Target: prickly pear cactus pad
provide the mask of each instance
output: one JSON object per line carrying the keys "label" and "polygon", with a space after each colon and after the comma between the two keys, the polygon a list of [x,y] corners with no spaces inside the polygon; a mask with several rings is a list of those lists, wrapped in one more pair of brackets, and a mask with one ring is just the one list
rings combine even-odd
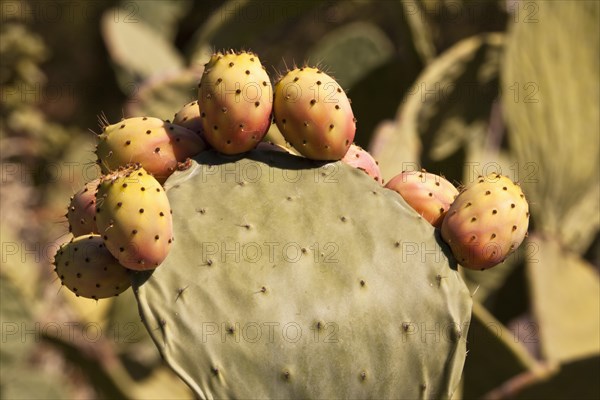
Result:
{"label": "prickly pear cactus pad", "polygon": [[211,151],[198,155],[188,170],[175,173],[166,183],[177,240],[160,269],[135,274],[134,288],[143,320],[165,360],[201,398],[449,398],[458,384],[465,359],[467,333],[471,310],[471,296],[456,270],[456,263],[430,223],[416,215],[398,194],[382,187],[364,172],[340,162],[322,163],[279,152],[253,150],[243,156],[227,157]]}

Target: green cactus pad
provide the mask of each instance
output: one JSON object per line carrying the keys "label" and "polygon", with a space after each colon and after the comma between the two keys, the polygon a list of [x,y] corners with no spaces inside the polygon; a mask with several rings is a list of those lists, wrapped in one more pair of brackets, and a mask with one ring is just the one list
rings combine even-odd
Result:
{"label": "green cactus pad", "polygon": [[467,333],[472,300],[456,269],[456,263],[434,229],[405,203],[398,193],[385,189],[361,171],[341,163],[321,163],[279,152],[255,151],[229,158],[210,151],[198,155],[189,170],[176,173],[165,183],[172,208],[176,240],[162,268],[134,276],[134,288],[144,323],[166,361],[201,398],[449,398],[458,384],[465,359]]}

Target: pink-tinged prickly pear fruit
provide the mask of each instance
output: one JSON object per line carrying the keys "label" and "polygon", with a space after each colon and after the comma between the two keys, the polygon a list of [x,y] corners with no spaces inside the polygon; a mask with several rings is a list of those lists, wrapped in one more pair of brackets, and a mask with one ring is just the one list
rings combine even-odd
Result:
{"label": "pink-tinged prickly pear fruit", "polygon": [[260,143],[266,134],[270,125],[272,106],[272,87],[268,76],[257,55],[248,52],[232,53],[215,53],[206,65],[199,85],[198,96],[198,102],[206,141],[219,152],[230,155],[243,153],[253,149]]}
{"label": "pink-tinged prickly pear fruit", "polygon": [[96,197],[96,192],[99,181],[98,179],[86,183],[83,188],[71,197],[70,202],[66,216],[69,224],[69,230],[73,235],[75,237],[91,233],[97,233],[98,231],[95,220],[96,207],[95,203]]}
{"label": "pink-tinged prickly pear fruit", "polygon": [[374,158],[366,151],[359,146],[354,144],[352,144],[346,154],[341,161],[354,167],[362,170],[370,176],[377,182],[382,183],[381,173],[378,164]]}
{"label": "pink-tinged prickly pear fruit", "polygon": [[441,228],[445,215],[459,193],[455,186],[443,177],[423,171],[405,171],[390,180],[384,187],[394,190],[399,193],[410,206],[418,212],[421,216],[435,227]]}
{"label": "pink-tinged prickly pear fruit", "polygon": [[182,162],[204,150],[206,146],[203,140],[194,132],[184,127],[151,117],[136,117],[122,120],[118,123],[104,127],[103,133],[99,137],[96,153],[98,157],[98,162],[105,173],[115,170],[130,163],[139,163],[161,183],[165,181],[176,169],[179,162]]}
{"label": "pink-tinged prickly pear fruit", "polygon": [[200,115],[200,111],[197,100],[184,105],[173,117],[172,123],[186,128],[194,132],[200,136],[204,141],[204,133]]}
{"label": "pink-tinged prickly pear fruit", "polygon": [[356,128],[356,120],[351,109],[350,102],[340,85],[331,77],[319,69],[306,67],[294,69],[288,72],[279,80],[275,87],[273,112],[276,124],[283,136],[300,153],[308,158],[318,160],[339,160],[344,157],[354,139]]}
{"label": "pink-tinged prickly pear fruit", "polygon": [[135,270],[145,270],[157,268],[167,256],[173,240],[173,232],[171,210],[168,198],[160,183],[144,169],[138,166],[131,166],[114,172],[101,178],[96,197],[96,220],[99,230],[109,251],[116,257],[123,266]]}
{"label": "pink-tinged prickly pear fruit", "polygon": [[466,268],[483,270],[494,266],[506,259],[522,242],[526,236],[529,222],[529,207],[521,188],[507,177],[495,173],[486,177],[480,176],[477,181],[465,188],[455,200],[442,224],[442,238],[451,248],[454,255],[460,264]]}
{"label": "pink-tinged prickly pear fruit", "polygon": [[95,299],[107,298],[118,295],[131,286],[129,271],[121,265],[117,261],[107,249],[100,235],[92,234],[87,234],[75,238],[71,241],[61,246],[55,256],[55,271],[64,285],[78,296]]}

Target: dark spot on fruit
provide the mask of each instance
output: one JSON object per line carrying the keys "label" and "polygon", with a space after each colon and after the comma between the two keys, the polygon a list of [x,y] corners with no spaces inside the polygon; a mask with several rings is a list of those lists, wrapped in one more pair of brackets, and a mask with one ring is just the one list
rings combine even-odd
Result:
{"label": "dark spot on fruit", "polygon": [[77,273],[76,276],[77,278],[81,278],[82,274],[81,273]]}
{"label": "dark spot on fruit", "polygon": [[122,247],[120,247],[119,250],[120,252],[124,252],[125,249]]}
{"label": "dark spot on fruit", "polygon": [[489,190],[485,192],[485,195],[490,195],[491,193]]}
{"label": "dark spot on fruit", "polygon": [[296,82],[299,80],[298,76],[297,78],[296,76],[293,81]]}
{"label": "dark spot on fruit", "polygon": [[495,215],[497,214],[497,210],[493,209],[495,210],[492,210],[492,214]]}
{"label": "dark spot on fruit", "polygon": [[330,123],[329,128],[331,131],[334,127],[334,125],[332,124],[331,125]]}
{"label": "dark spot on fruit", "polygon": [[120,126],[120,129],[123,129],[125,126],[125,124],[124,124]]}
{"label": "dark spot on fruit", "polygon": [[515,208],[517,206],[513,203],[511,203],[511,208]]}
{"label": "dark spot on fruit", "polygon": [[132,230],[132,234],[134,234],[134,235],[138,233],[137,229],[133,229],[135,230]]}
{"label": "dark spot on fruit", "polygon": [[241,94],[241,90],[239,89],[237,89],[236,92],[236,94]]}
{"label": "dark spot on fruit", "polygon": [[229,64],[229,67],[233,67],[234,65],[233,61],[232,63],[231,61]]}
{"label": "dark spot on fruit", "polygon": [[123,183],[122,186],[124,188],[128,187],[127,186],[127,183]]}
{"label": "dark spot on fruit", "polygon": [[145,191],[146,190],[145,187],[141,187],[141,191]]}
{"label": "dark spot on fruit", "polygon": [[505,187],[504,185],[503,190],[505,190],[506,192],[507,188],[506,185]]}
{"label": "dark spot on fruit", "polygon": [[342,89],[341,88],[337,88],[337,92],[340,93],[342,93]]}
{"label": "dark spot on fruit", "polygon": [[256,107],[259,107],[260,103],[261,102],[257,101],[254,103]]}
{"label": "dark spot on fruit", "polygon": [[314,99],[313,98],[310,102],[311,106],[312,105],[316,104],[316,100]]}
{"label": "dark spot on fruit", "polygon": [[478,219],[476,217],[472,217],[471,220],[471,222],[474,222]]}
{"label": "dark spot on fruit", "polygon": [[366,282],[364,280],[360,280],[360,284],[363,288],[365,286]]}
{"label": "dark spot on fruit", "polygon": [[251,71],[247,70],[245,71],[246,75],[249,75],[251,73],[249,72]]}
{"label": "dark spot on fruit", "polygon": [[491,239],[493,239],[497,236],[496,235],[494,232],[491,236]]}
{"label": "dark spot on fruit", "polygon": [[267,86],[267,82],[265,81],[262,82],[263,86]]}
{"label": "dark spot on fruit", "polygon": [[161,217],[165,215],[163,214],[165,213],[161,212],[159,214]]}
{"label": "dark spot on fruit", "polygon": [[339,110],[340,108],[340,106],[339,105],[335,105],[335,109]]}
{"label": "dark spot on fruit", "polygon": [[518,226],[514,225],[513,224],[512,231],[516,231],[517,229],[517,227]]}
{"label": "dark spot on fruit", "polygon": [[465,208],[470,207],[472,204],[473,203],[469,202],[465,205]]}
{"label": "dark spot on fruit", "polygon": [[156,147],[154,150],[155,153],[159,153],[160,151],[160,147]]}
{"label": "dark spot on fruit", "polygon": [[96,286],[95,284],[96,288],[100,288],[100,284],[96,284]]}
{"label": "dark spot on fruit", "polygon": [[221,83],[222,82],[222,78],[218,78],[217,81],[217,83]]}
{"label": "dark spot on fruit", "polygon": [[428,195],[429,197],[433,197],[433,193],[431,192],[429,192]]}
{"label": "dark spot on fruit", "polygon": [[205,118],[206,116],[205,112],[202,112],[201,114],[201,118]]}
{"label": "dark spot on fruit", "polygon": [[140,214],[144,213],[144,209],[142,208],[140,208],[139,211]]}

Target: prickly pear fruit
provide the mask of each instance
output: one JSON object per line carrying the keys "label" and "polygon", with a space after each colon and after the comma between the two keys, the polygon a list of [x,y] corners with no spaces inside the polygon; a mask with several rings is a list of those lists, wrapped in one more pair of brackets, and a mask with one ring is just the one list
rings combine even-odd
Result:
{"label": "prickly pear fruit", "polygon": [[257,55],[247,52],[233,53],[215,53],[205,67],[204,73],[199,84],[198,101],[205,138],[210,145],[223,154],[237,154],[246,152],[256,147],[258,143],[262,141],[270,125],[272,105],[272,87],[268,76]]}
{"label": "prickly pear fruit", "polygon": [[69,224],[69,230],[73,235],[75,237],[91,233],[97,233],[98,231],[95,220],[95,202],[96,198],[95,197],[99,179],[96,179],[85,184],[83,188],[71,197],[70,202],[66,216]]}
{"label": "prickly pear fruit", "polygon": [[352,144],[346,154],[341,160],[343,162],[361,170],[362,170],[370,176],[377,182],[382,183],[381,173],[378,164],[374,158],[366,151],[359,146],[354,144]]}
{"label": "prickly pear fruit", "polygon": [[131,286],[129,271],[121,265],[117,261],[107,249],[101,236],[96,234],[88,234],[77,237],[60,247],[55,257],[55,271],[64,285],[78,296],[95,299],[107,298],[118,295]]}
{"label": "prickly pear fruit", "polygon": [[186,128],[194,132],[204,139],[204,134],[200,114],[200,110],[197,101],[193,101],[183,106],[173,117],[172,123]]}
{"label": "prickly pear fruit", "polygon": [[101,178],[96,197],[96,219],[99,231],[103,238],[109,251],[116,257],[123,266],[135,270],[155,269],[166,257],[173,242],[171,210],[167,196],[160,183],[143,168],[139,166],[130,166],[106,175]]}
{"label": "prickly pear fruit", "polygon": [[288,71],[278,82],[275,87],[273,112],[277,126],[287,141],[291,143],[297,151],[306,157],[317,160],[339,160],[344,157],[354,139],[356,128],[356,120],[351,109],[350,102],[340,85],[331,77],[319,69],[304,67]]}
{"label": "prickly pear fruit", "polygon": [[436,227],[441,228],[442,222],[449,208],[459,193],[455,186],[444,178],[434,174],[423,171],[403,171],[401,174],[397,175],[386,184],[386,188],[392,189],[400,194],[408,204],[420,214],[423,218]]}
{"label": "prickly pear fruit", "polygon": [[486,177],[480,176],[477,181],[465,188],[455,200],[442,224],[442,238],[451,248],[454,255],[462,266],[466,268],[483,270],[494,266],[506,259],[522,242],[526,236],[529,222],[529,207],[521,188],[507,177],[495,173]]}
{"label": "prickly pear fruit", "polygon": [[203,140],[194,132],[186,128],[152,117],[137,117],[125,119],[112,125],[105,126],[103,132],[99,137],[96,153],[98,157],[98,161],[105,174],[129,163],[139,163],[161,183],[165,181],[176,169],[178,162],[182,162],[204,150],[206,146]]}

